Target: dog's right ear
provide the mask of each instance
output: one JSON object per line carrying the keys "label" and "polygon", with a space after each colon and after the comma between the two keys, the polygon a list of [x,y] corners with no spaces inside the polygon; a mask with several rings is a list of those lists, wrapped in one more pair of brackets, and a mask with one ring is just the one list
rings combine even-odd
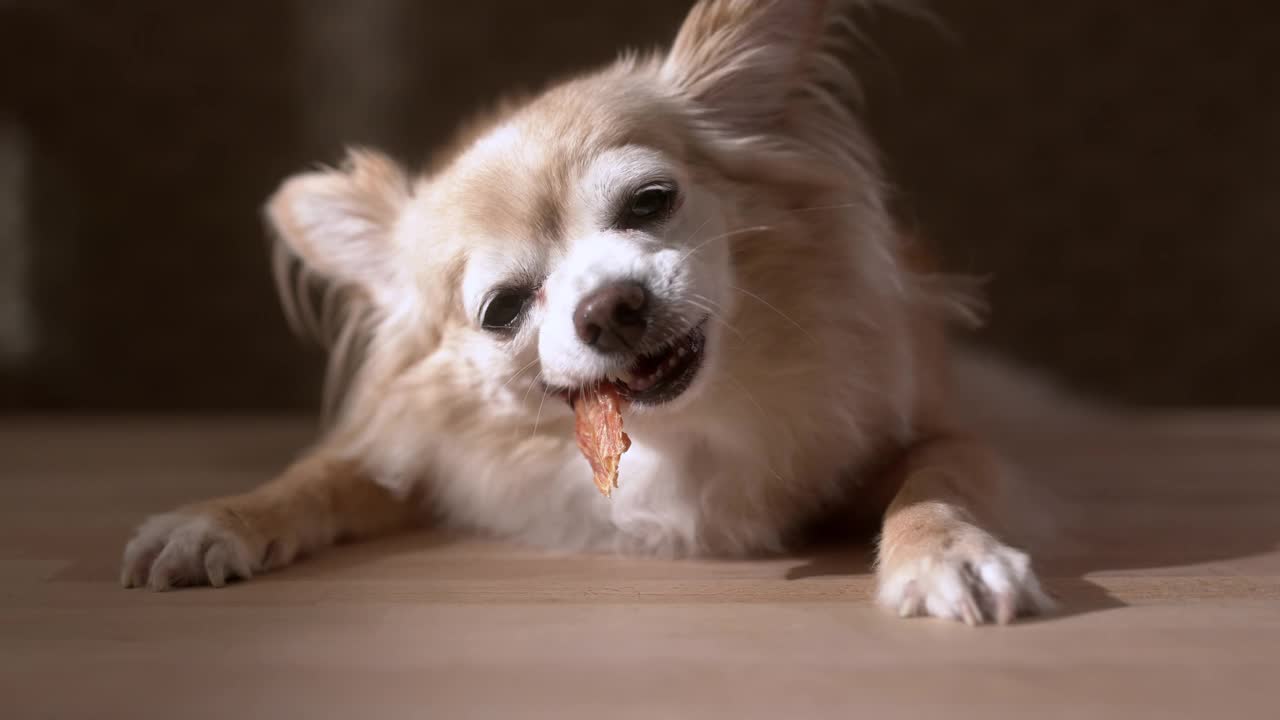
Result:
{"label": "dog's right ear", "polygon": [[396,163],[382,154],[365,150],[351,150],[342,168],[297,175],[286,180],[267,203],[266,214],[277,235],[310,270],[339,283],[357,286],[376,297],[394,288],[399,283],[396,269],[393,229],[401,211],[411,194],[409,179]]}
{"label": "dog's right ear", "polygon": [[823,56],[833,21],[848,9],[853,0],[701,0],[690,10],[662,67],[663,77],[685,95],[726,121],[751,125],[743,130],[758,130],[786,116],[791,98],[813,84],[831,79],[832,74],[847,76],[846,69],[834,70],[831,58]]}

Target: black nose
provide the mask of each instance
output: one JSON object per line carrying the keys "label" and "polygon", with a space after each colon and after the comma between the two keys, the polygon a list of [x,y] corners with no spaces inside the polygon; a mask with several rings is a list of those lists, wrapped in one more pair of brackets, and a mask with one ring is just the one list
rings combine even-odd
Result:
{"label": "black nose", "polygon": [[577,335],[586,344],[603,353],[615,353],[631,350],[638,345],[648,325],[648,294],[643,285],[630,281],[619,281],[606,284],[584,297],[575,310],[574,322]]}

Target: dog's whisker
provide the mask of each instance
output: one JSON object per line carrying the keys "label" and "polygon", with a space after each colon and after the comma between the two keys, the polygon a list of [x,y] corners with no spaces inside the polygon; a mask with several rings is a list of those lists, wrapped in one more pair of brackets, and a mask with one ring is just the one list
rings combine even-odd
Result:
{"label": "dog's whisker", "polygon": [[541,382],[543,377],[541,370],[540,369],[534,380],[526,390],[526,392],[521,401],[521,405],[523,405],[527,402],[530,391]]}
{"label": "dog's whisker", "polygon": [[684,299],[683,303],[692,306],[720,320],[720,314],[719,309],[705,302],[692,297]]}
{"label": "dog's whisker", "polygon": [[531,438],[536,437],[538,428],[540,423],[540,419],[547,397],[550,392],[550,388],[543,384],[543,392],[542,396],[531,432]]}
{"label": "dog's whisker", "polygon": [[[540,369],[536,374],[534,379],[528,388],[520,404],[520,408],[524,407],[528,398],[529,393],[533,387],[537,386],[542,378],[542,372]],[[514,445],[519,442],[523,426],[522,422],[517,422],[512,425],[511,443]]]}
{"label": "dog's whisker", "polygon": [[694,292],[690,296],[717,310],[718,311],[723,312],[724,309],[722,304],[703,294]]}
{"label": "dog's whisker", "polygon": [[687,243],[694,241],[699,233],[710,223],[714,216],[708,216],[698,227],[685,238],[684,242]]}
{"label": "dog's whisker", "polygon": [[818,206],[813,206],[791,209],[790,212],[795,213],[802,213],[822,211],[829,211],[854,208],[859,207],[862,203],[844,203]]}
{"label": "dog's whisker", "polygon": [[731,374],[725,371],[724,377],[736,387],[761,414],[763,418],[769,416],[763,407],[745,385],[744,385]]}
{"label": "dog's whisker", "polygon": [[701,242],[693,248],[686,252],[678,261],[677,265],[683,264],[695,253],[712,242],[734,236],[751,232],[761,232],[773,229],[773,226],[767,225],[758,225],[740,228],[713,236]]}
{"label": "dog's whisker", "polygon": [[539,358],[535,357],[533,360],[518,370],[501,386],[501,390],[505,390],[508,385],[531,367],[538,362]]}
{"label": "dog's whisker", "polygon": [[[756,409],[763,418],[768,418],[769,414],[745,385],[735,378],[732,374],[725,372],[724,377],[738,389]],[[779,473],[770,465],[766,462],[765,466],[772,475],[781,482],[783,479]]]}
{"label": "dog's whisker", "polygon": [[[681,265],[691,256],[700,249],[710,242],[714,241],[715,237],[710,239],[700,242],[694,247],[686,252],[676,264]],[[698,234],[711,222],[714,216],[709,216],[699,225],[697,229],[686,238],[685,243],[693,242],[696,239]]]}
{"label": "dog's whisker", "polygon": [[758,295],[752,292],[730,284],[730,288],[756,300],[777,314],[795,327],[807,336],[811,341],[818,342],[817,338],[799,323],[774,305]]}
{"label": "dog's whisker", "polygon": [[736,335],[740,340],[744,338],[743,334],[735,327],[724,319],[717,311],[706,305],[696,300],[690,299],[686,299],[686,303],[707,313],[709,317],[719,323],[728,330]]}

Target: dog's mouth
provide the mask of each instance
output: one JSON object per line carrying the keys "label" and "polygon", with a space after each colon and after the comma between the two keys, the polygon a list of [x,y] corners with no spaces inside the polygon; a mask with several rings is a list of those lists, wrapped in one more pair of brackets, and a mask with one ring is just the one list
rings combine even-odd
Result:
{"label": "dog's mouth", "polygon": [[[655,406],[670,402],[680,397],[691,387],[702,366],[706,348],[705,319],[685,335],[654,352],[640,356],[629,368],[607,374],[601,381],[612,383],[622,398],[633,404]],[[572,405],[576,391],[561,391],[562,396]]]}

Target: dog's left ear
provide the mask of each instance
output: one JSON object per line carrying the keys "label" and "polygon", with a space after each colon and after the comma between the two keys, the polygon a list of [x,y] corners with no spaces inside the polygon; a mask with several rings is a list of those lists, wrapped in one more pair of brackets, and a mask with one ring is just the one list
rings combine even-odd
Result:
{"label": "dog's left ear", "polygon": [[824,42],[833,16],[850,3],[846,0],[701,0],[688,15],[662,67],[662,74],[678,91],[728,121],[748,121],[763,126],[778,121],[786,114],[789,103],[811,83],[818,82],[827,70],[822,65],[831,61],[824,54]]}

